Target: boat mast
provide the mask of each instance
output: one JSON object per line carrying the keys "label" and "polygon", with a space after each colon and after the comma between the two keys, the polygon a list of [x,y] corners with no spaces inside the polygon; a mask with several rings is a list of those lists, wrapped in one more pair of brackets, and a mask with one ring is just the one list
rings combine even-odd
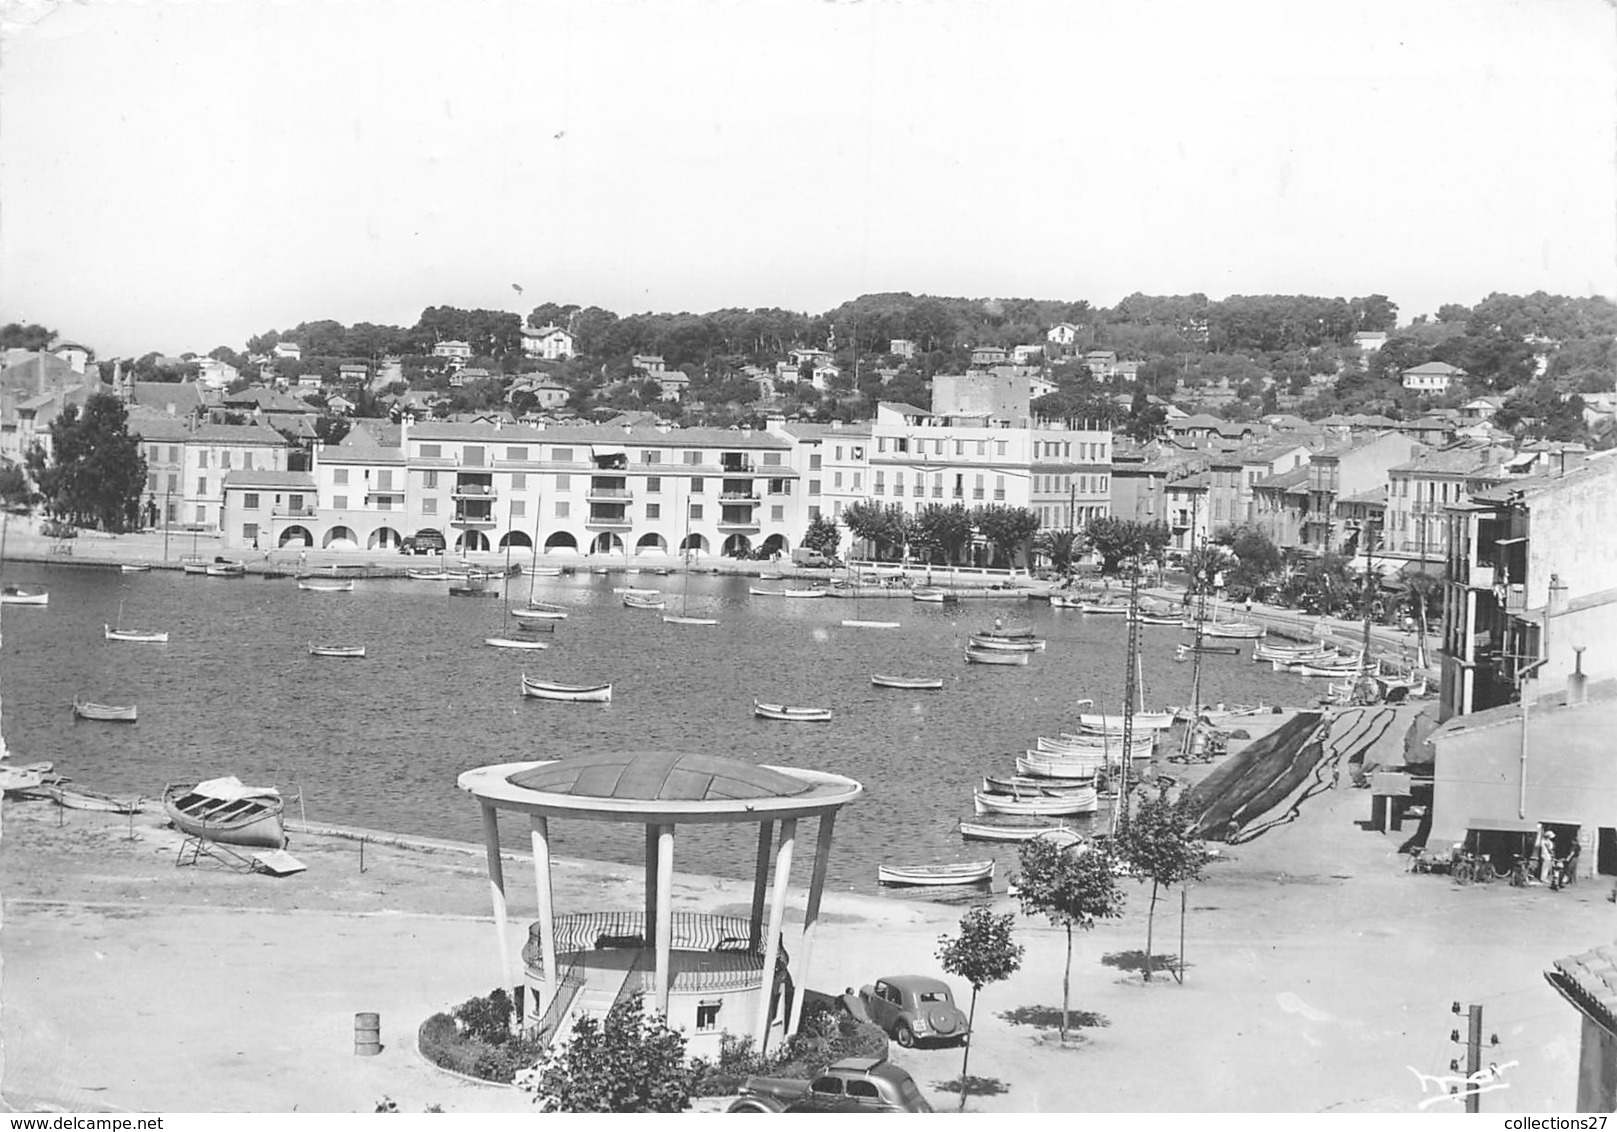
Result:
{"label": "boat mast", "polygon": [[1206,587],[1197,575],[1205,568],[1207,559],[1207,545],[1205,535],[1201,540],[1201,552],[1197,569],[1191,573],[1196,580],[1197,601],[1194,616],[1194,630],[1192,650],[1192,674],[1190,715],[1183,738],[1182,754],[1188,758],[1191,753],[1200,715],[1200,674],[1204,627],[1207,614],[1207,598]]}
{"label": "boat mast", "polygon": [[542,495],[536,491],[535,500],[535,507],[536,511],[532,551],[533,563],[530,572],[530,582],[529,605],[533,603],[537,572],[537,555],[539,544],[540,527],[542,511]]}
{"label": "boat mast", "polygon": [[[1135,697],[1143,694],[1139,677],[1143,672],[1140,662],[1139,645],[1139,586],[1141,565],[1137,557],[1129,563],[1129,594],[1127,616],[1127,651],[1125,685],[1123,697],[1123,720],[1119,785],[1114,806],[1114,822],[1117,833],[1126,833],[1128,821],[1131,761],[1134,723]],[[1104,730],[1105,720],[1103,715],[1102,720]]]}

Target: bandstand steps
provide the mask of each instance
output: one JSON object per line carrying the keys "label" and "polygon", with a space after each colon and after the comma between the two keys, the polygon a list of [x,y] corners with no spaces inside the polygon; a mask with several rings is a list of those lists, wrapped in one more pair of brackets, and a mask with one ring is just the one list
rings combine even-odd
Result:
{"label": "bandstand steps", "polygon": [[591,966],[586,970],[584,980],[558,1030],[564,1034],[578,1018],[589,1016],[604,1019],[611,1009],[628,981],[639,977],[639,970],[632,964],[627,969],[619,966]]}

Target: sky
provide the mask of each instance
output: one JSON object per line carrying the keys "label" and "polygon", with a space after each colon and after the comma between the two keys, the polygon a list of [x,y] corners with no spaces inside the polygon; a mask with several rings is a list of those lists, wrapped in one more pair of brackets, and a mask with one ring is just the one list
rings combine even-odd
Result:
{"label": "sky", "polygon": [[0,321],[40,322],[109,356],[241,348],[250,335],[320,318],[411,325],[429,304],[528,311],[545,300],[601,306],[620,313],[777,306],[816,314],[867,291],[1115,302],[1129,293],[1390,295],[1406,319],[1498,291],[1617,295],[1617,20],[1611,0],[862,0],[6,0],[0,34]]}

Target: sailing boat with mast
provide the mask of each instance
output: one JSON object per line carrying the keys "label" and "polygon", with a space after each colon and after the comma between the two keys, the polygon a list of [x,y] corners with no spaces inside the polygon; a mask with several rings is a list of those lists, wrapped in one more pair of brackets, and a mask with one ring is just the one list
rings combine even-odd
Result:
{"label": "sailing boat with mast", "polygon": [[537,576],[560,576],[560,567],[537,567],[537,558],[542,510],[540,499],[536,496],[535,507],[536,511],[533,541],[535,565],[524,569],[530,579],[530,588],[527,607],[512,614],[526,631],[533,631],[542,624],[547,630],[553,630],[554,626],[547,623],[567,618],[567,612],[556,604],[535,601],[534,594]]}
{"label": "sailing boat with mast", "polygon": [[858,615],[862,584],[854,573],[850,561],[849,576],[853,591],[855,604],[855,617],[851,619],[845,619],[840,622],[843,627],[858,628],[871,628],[896,629],[900,627],[900,623],[896,621],[884,621],[860,619]]}
{"label": "sailing boat with mast", "polygon": [[486,645],[498,648],[532,650],[549,648],[548,643],[542,642],[531,636],[513,636],[509,630],[511,616],[509,592],[511,537],[508,531],[506,538],[506,560],[505,579],[502,590],[504,613],[500,635],[483,639]]}
{"label": "sailing boat with mast", "polygon": [[687,518],[685,538],[685,570],[679,615],[664,614],[662,619],[665,623],[683,625],[710,626],[719,624],[717,618],[693,617],[687,614],[687,606],[690,575],[689,547],[690,537],[690,505],[687,501]]}
{"label": "sailing boat with mast", "polygon": [[168,631],[125,629],[122,625],[124,598],[120,593],[117,628],[104,624],[104,640],[113,641],[155,643],[167,643],[169,639]]}
{"label": "sailing boat with mast", "polygon": [[531,577],[556,577],[562,574],[562,567],[554,565],[540,565],[538,559],[540,544],[539,536],[542,511],[541,500],[536,494],[535,505],[536,512],[530,564],[522,568],[524,573]]}

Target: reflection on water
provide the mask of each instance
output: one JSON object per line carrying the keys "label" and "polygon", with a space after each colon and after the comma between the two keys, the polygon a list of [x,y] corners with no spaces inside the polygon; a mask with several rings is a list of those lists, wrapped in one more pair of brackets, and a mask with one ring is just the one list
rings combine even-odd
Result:
{"label": "reflection on water", "polygon": [[[360,580],[352,593],[300,592],[290,579],[212,579],[162,571],[126,576],[112,570],[9,564],[4,581],[49,585],[48,608],[5,607],[0,667],[5,737],[17,761],[51,760],[57,771],[90,788],[157,797],[166,782],[229,774],[298,795],[308,820],[478,841],[478,808],[454,786],[459,771],[479,765],[587,751],[642,749],[706,750],[762,763],[822,768],[862,781],[866,794],[839,816],[829,882],[837,889],[873,891],[878,862],[913,864],[995,857],[1001,888],[1016,846],[962,842],[956,829],[984,772],[1012,773],[1014,753],[1073,723],[1078,698],[1116,711],[1124,682],[1124,623],[1015,599],[936,605],[901,599],[861,600],[857,618],[901,621],[898,630],[843,628],[856,609],[845,599],[796,600],[749,595],[747,578],[605,575],[510,580],[513,603],[533,596],[568,608],[545,652],[498,650],[481,643],[502,628],[502,601],[448,597],[445,583]],[[1202,701],[1304,703],[1321,689],[1240,657],[1209,656],[1202,665]],[[690,826],[678,834],[678,865],[693,872],[750,875],[756,831]],[[1050,643],[1026,668],[966,665],[965,635],[997,618],[1033,625]],[[589,821],[552,823],[558,856],[637,862],[643,857],[643,833]],[[1146,702],[1152,708],[1188,700],[1192,668],[1173,659],[1178,629],[1143,628]],[[568,682],[613,681],[614,702],[600,705],[524,700],[518,692],[521,672]],[[661,587],[671,613],[718,617],[719,626],[668,626],[655,611],[625,609],[613,586]],[[72,721],[74,695],[104,703],[138,703],[141,721],[133,726]],[[780,723],[753,718],[752,699],[834,709],[830,724]],[[872,687],[871,673],[944,677],[943,691],[911,692]],[[107,643],[101,626],[121,621],[124,627],[169,630],[169,644]],[[309,657],[309,643],[364,643],[363,661]],[[806,877],[815,830],[811,821],[800,827],[795,876]],[[511,847],[525,846],[525,826],[504,831]]]}

